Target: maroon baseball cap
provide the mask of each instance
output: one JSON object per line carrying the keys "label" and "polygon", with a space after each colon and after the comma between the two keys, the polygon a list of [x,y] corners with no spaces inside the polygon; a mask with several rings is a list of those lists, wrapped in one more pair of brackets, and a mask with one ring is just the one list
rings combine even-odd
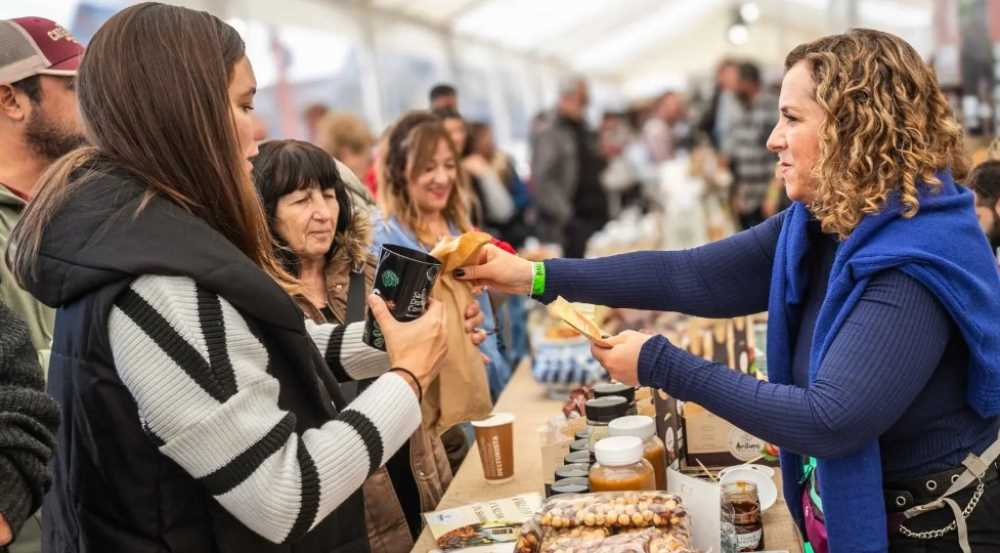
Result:
{"label": "maroon baseball cap", "polygon": [[75,76],[84,53],[84,46],[65,28],[50,20],[38,17],[25,17],[0,21],[0,84],[9,84],[36,75]]}

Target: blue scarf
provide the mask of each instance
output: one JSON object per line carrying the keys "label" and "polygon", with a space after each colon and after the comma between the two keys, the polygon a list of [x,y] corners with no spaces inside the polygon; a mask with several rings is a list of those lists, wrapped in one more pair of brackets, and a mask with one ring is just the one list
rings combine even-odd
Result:
{"label": "blue scarf", "polygon": [[[967,398],[970,406],[984,418],[1000,414],[1000,276],[986,240],[976,221],[972,192],[955,184],[949,171],[941,171],[937,176],[943,182],[937,194],[921,186],[919,214],[912,218],[903,218],[899,198],[890,198],[881,213],[866,216],[839,247],[829,277],[828,290],[818,315],[810,353],[809,383],[813,382],[824,355],[839,329],[856,304],[874,274],[895,268],[920,282],[939,299],[957,325],[970,351]],[[888,542],[879,441],[875,440],[843,459],[818,459],[818,473],[831,553],[887,552]],[[793,350],[808,279],[805,262],[809,247],[807,226],[812,216],[803,204],[795,202],[786,215],[776,249],[769,300],[768,355],[768,377],[774,383],[791,384]],[[783,450],[781,458],[785,499],[797,520],[801,521],[802,457]]]}

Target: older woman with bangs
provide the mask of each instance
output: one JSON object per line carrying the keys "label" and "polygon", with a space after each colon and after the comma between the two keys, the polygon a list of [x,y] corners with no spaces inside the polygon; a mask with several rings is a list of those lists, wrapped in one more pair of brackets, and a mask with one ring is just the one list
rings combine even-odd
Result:
{"label": "older woman with bangs", "polygon": [[537,265],[489,247],[478,266],[464,269],[460,278],[510,292],[533,293],[546,303],[560,294],[570,300],[633,308],[679,311],[705,317],[733,317],[768,310],[768,367],[769,383],[693,356],[661,337],[628,331],[609,339],[610,348],[593,347],[593,353],[617,380],[661,388],[678,399],[697,402],[749,432],[780,446],[785,498],[816,551],[838,552],[1000,551],[1000,484],[997,461],[1000,445],[1000,279],[986,241],[978,228],[971,192],[955,183],[968,171],[962,149],[962,133],[930,69],[908,43],[888,33],[859,29],[798,46],[787,57],[779,104],[780,119],[767,144],[779,156],[780,171],[793,206],[761,224],[725,240],[684,252],[642,252],[592,260],[553,260]]}
{"label": "older woman with bangs", "polygon": [[[372,232],[367,206],[354,207],[352,189],[362,185],[351,169],[312,144],[296,140],[277,140],[263,143],[253,161],[253,175],[275,246],[274,256],[297,281],[285,288],[308,319],[317,324],[331,323],[341,325],[363,321],[365,317],[365,299],[372,289],[376,260],[370,252]],[[366,523],[370,546],[378,552],[408,552],[421,528],[420,514],[435,509],[453,476],[441,438],[419,427],[387,464],[368,477],[363,487]],[[476,331],[483,320],[478,304],[472,303],[466,312],[466,326],[476,344],[486,338]],[[352,399],[371,383],[366,381],[359,383],[346,383],[341,386],[347,399]]]}

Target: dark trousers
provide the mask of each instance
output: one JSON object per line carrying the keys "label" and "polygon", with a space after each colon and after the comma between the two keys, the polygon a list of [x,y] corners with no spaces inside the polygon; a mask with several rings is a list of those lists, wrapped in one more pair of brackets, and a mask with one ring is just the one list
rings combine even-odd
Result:
{"label": "dark trousers", "polygon": [[582,258],[585,256],[587,243],[592,235],[601,230],[606,223],[605,219],[594,219],[574,218],[564,227],[563,257],[568,258]]}
{"label": "dark trousers", "polygon": [[[987,484],[983,495],[975,509],[966,521],[969,532],[969,541],[973,553],[1000,553],[1000,480],[995,480]],[[952,531],[944,536],[933,540],[920,540],[905,537],[897,533],[890,534],[890,553],[961,553],[956,531]],[[955,520],[951,509],[946,508],[918,516],[905,523],[906,527],[915,533],[943,528]],[[975,485],[953,496],[961,508],[965,508],[975,490]]]}

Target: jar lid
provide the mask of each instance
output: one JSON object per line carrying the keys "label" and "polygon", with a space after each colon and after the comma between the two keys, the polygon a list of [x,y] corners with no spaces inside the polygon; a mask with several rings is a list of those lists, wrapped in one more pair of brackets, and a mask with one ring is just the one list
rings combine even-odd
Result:
{"label": "jar lid", "polygon": [[552,495],[563,494],[576,494],[589,493],[590,489],[589,480],[586,478],[576,477],[556,481],[551,487]]}
{"label": "jar lid", "polygon": [[643,440],[647,440],[656,434],[655,422],[653,418],[645,416],[624,416],[616,419],[608,424],[608,434],[610,437],[621,436],[633,436]]}
{"label": "jar lid", "polygon": [[642,439],[632,436],[618,436],[616,437],[606,438],[597,442],[595,446],[595,453],[597,461],[600,465],[609,466],[620,466],[638,463],[641,459],[644,451]]}
{"label": "jar lid", "polygon": [[583,438],[582,439],[578,439],[570,443],[570,452],[580,451],[584,451],[589,449],[589,438]]}
{"label": "jar lid", "polygon": [[562,480],[568,478],[577,478],[581,477],[585,478],[588,476],[590,468],[589,464],[581,463],[565,465],[555,471],[555,477],[556,481]]}
{"label": "jar lid", "polygon": [[620,396],[625,398],[630,403],[635,401],[636,392],[636,388],[620,383],[600,383],[593,385],[592,389],[595,398],[611,396]]}
{"label": "jar lid", "polygon": [[749,498],[751,502],[759,503],[758,487],[754,482],[743,480],[735,480],[737,481],[725,482],[721,484],[722,497]]}
{"label": "jar lid", "polygon": [[564,463],[567,465],[580,463],[588,465],[592,463],[592,452],[585,450],[573,452],[564,457]]}
{"label": "jar lid", "polygon": [[586,401],[585,407],[586,415],[588,421],[607,423],[615,419],[626,415],[629,405],[626,398],[619,396],[607,396]]}
{"label": "jar lid", "polygon": [[575,435],[575,439],[579,440],[580,439],[588,439],[591,433],[590,427],[586,427],[582,430],[578,431]]}

